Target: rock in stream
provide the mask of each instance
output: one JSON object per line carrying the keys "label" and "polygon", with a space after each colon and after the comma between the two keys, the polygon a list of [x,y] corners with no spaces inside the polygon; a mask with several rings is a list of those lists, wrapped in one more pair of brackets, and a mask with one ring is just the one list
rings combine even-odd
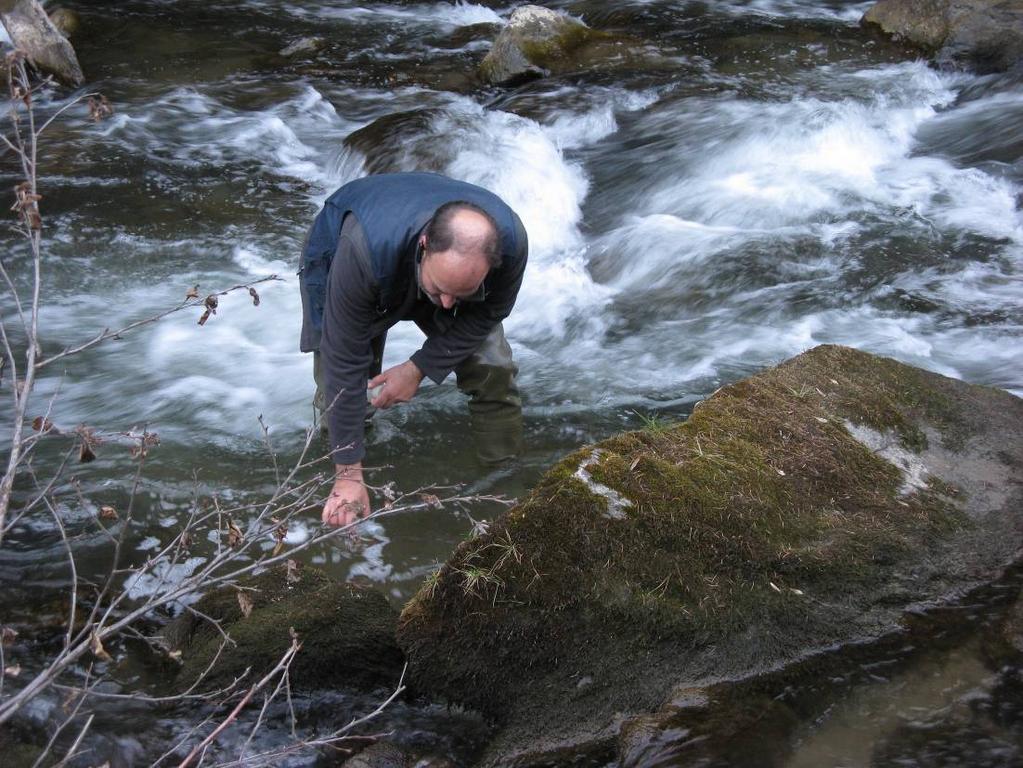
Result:
{"label": "rock in stream", "polygon": [[1019,0],[900,0],[882,0],[867,11],[863,18],[864,23],[876,26],[890,35],[907,40],[934,54],[935,62],[940,65],[961,66],[983,73],[1005,71],[1017,65],[1023,57],[1023,3]]}
{"label": "rock in stream", "polygon": [[[727,738],[755,721],[785,733],[795,718],[769,696],[768,678],[821,673],[838,648],[861,655],[897,644],[920,613],[956,603],[974,590],[1003,578],[1023,544],[1023,401],[1003,391],[968,384],[848,348],[822,345],[773,369],[721,389],[699,406],[684,424],[622,434],[568,456],[546,474],[531,494],[477,538],[463,544],[404,609],[398,639],[408,658],[415,689],[482,710],[503,725],[482,763],[540,765],[591,749],[596,759],[646,765],[644,727],[704,728]],[[777,765],[764,745],[763,765]]]}

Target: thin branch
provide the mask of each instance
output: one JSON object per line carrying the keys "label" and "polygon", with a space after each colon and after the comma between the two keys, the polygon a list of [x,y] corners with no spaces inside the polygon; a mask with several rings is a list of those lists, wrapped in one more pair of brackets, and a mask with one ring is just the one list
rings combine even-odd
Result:
{"label": "thin branch", "polygon": [[36,138],[40,137],[53,122],[57,118],[70,108],[80,103],[86,99],[101,95],[97,92],[79,94],[66,104],[57,110],[35,133]]}
{"label": "thin branch", "polygon": [[77,737],[65,756],[54,768],[64,768],[68,763],[76,754],[89,729],[93,722],[95,715],[90,714],[85,724],[82,728]]}
{"label": "thin branch", "polygon": [[279,765],[283,758],[296,752],[320,747],[335,746],[340,742],[354,737],[349,735],[352,731],[376,718],[386,710],[405,690],[404,680],[407,672],[407,662],[394,691],[371,712],[353,720],[344,726],[323,736],[301,740],[282,748],[273,750],[239,759],[216,764],[213,768],[252,768],[263,765]]}
{"label": "thin branch", "polygon": [[[120,337],[137,328],[152,324],[170,315],[189,308],[203,306],[205,298],[201,299],[189,299],[174,306],[149,317],[130,323],[116,330],[105,329],[91,339],[76,346],[66,348],[61,352],[35,363],[36,369],[40,369],[66,357],[82,352],[108,339]],[[222,296],[241,289],[247,289],[255,285],[270,281],[280,281],[278,275],[271,275],[248,283],[237,285],[210,295]]]}
{"label": "thin branch", "polygon": [[293,637],[291,646],[281,659],[270,672],[250,688],[226,718],[201,742],[193,748],[189,755],[179,764],[177,768],[187,768],[199,755],[208,746],[213,743],[226,728],[233,722],[255,694],[259,691],[280,672],[290,666],[291,661],[301,648],[301,645],[297,638]]}

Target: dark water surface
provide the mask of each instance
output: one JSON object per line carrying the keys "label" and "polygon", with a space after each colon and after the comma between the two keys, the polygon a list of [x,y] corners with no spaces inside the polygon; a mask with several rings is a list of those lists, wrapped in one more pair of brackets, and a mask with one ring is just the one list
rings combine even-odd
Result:
{"label": "dark water surface", "polygon": [[[1023,161],[1023,88],[1018,77],[940,73],[857,26],[867,2],[550,2],[598,27],[646,41],[647,58],[524,85],[511,91],[482,87],[469,76],[513,7],[494,4],[130,0],[118,3],[67,3],[82,15],[83,32],[76,44],[91,85],[112,100],[114,116],[94,124],[81,107],[56,123],[47,141],[41,181],[47,227],[45,345],[51,351],[174,304],[196,282],[206,291],[277,274],[284,280],[262,286],[258,309],[244,293],[225,298],[217,315],[203,328],[187,312],[76,358],[39,381],[39,403],[58,392],[52,419],[62,426],[85,423],[116,432],[144,424],[161,435],[146,472],[130,542],[139,561],[182,522],[196,493],[238,502],[261,499],[276,485],[257,418],[263,416],[282,465],[296,461],[311,417],[311,360],[296,350],[301,313],[294,270],[302,238],[321,201],[338,185],[365,173],[367,158],[342,146],[345,136],[381,117],[413,109],[428,110],[409,135],[372,153],[397,168],[440,171],[491,188],[518,210],[530,235],[530,265],[516,310],[505,326],[521,367],[529,448],[519,467],[490,473],[477,466],[468,442],[464,401],[451,382],[425,387],[413,403],[379,416],[368,446],[376,480],[408,490],[431,484],[466,484],[472,492],[520,496],[558,456],[650,417],[678,419],[713,389],[823,342],[848,344],[959,378],[1023,393]],[[307,557],[342,578],[369,578],[401,603],[472,528],[501,509],[484,502],[384,519],[368,527],[362,547],[322,546]],[[807,726],[791,765],[925,765],[916,758],[872,745],[910,716],[903,709],[859,704],[871,691],[841,695],[830,716]],[[65,569],[53,524],[40,519],[23,524],[0,551],[1,609],[21,622],[57,621]],[[106,449],[95,463],[76,469],[85,503],[68,491],[63,507],[85,574],[103,574],[109,546],[89,525],[98,504],[125,504],[132,470],[125,450]],[[469,716],[400,710],[391,723],[464,760],[483,727]],[[123,764],[144,764],[178,725],[125,720],[115,708],[105,722]],[[984,688],[987,668],[936,661],[921,674],[945,681],[923,706],[932,713]],[[418,330],[398,327],[390,333],[386,365],[402,361],[422,342]],[[307,34],[325,38],[321,51],[285,60],[276,52]],[[997,752],[976,750],[952,765],[1008,765]],[[311,701],[307,712],[348,712],[347,703]],[[43,99],[43,113],[57,109],[68,95],[54,90]],[[290,536],[302,541],[319,522],[312,513]],[[5,247],[13,262],[24,258],[24,246],[11,234]],[[58,459],[44,450],[38,466]]]}

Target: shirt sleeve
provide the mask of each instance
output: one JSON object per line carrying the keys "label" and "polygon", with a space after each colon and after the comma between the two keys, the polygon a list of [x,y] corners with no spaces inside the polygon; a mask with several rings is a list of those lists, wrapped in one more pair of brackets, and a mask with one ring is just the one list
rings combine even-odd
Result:
{"label": "shirt sleeve", "polygon": [[482,302],[467,302],[459,305],[453,322],[444,333],[429,336],[420,350],[414,353],[410,358],[423,373],[438,385],[460,364],[477,351],[497,324],[509,315],[515,303],[524,275],[527,258],[523,247],[523,253],[516,261],[501,268],[494,285]]}
{"label": "shirt sleeve", "polygon": [[369,259],[357,257],[357,243],[342,229],[335,257],[332,261],[327,288],[320,352],[324,369],[325,395],[331,454],[335,464],[349,464],[361,461],[365,454],[364,429],[368,372],[372,361],[370,327],[376,312],[378,289],[369,268]]}

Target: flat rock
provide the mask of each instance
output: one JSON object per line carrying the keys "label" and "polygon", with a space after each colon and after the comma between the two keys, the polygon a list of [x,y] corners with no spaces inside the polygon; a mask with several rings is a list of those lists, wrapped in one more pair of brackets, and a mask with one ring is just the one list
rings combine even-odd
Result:
{"label": "flat rock", "polygon": [[[397,631],[414,689],[482,710],[503,725],[482,763],[539,765],[561,754],[591,750],[594,760],[624,760],[637,751],[646,716],[667,710],[708,718],[707,699],[729,699],[728,681],[750,682],[848,647],[864,653],[902,631],[923,609],[955,604],[971,591],[1002,578],[1023,547],[1023,401],[1004,391],[971,385],[845,347],[821,346],[756,376],[718,390],[679,425],[623,434],[576,452],[551,469],[528,497],[493,524],[486,534],[465,543],[405,608]],[[791,717],[767,701],[750,717]]]}

